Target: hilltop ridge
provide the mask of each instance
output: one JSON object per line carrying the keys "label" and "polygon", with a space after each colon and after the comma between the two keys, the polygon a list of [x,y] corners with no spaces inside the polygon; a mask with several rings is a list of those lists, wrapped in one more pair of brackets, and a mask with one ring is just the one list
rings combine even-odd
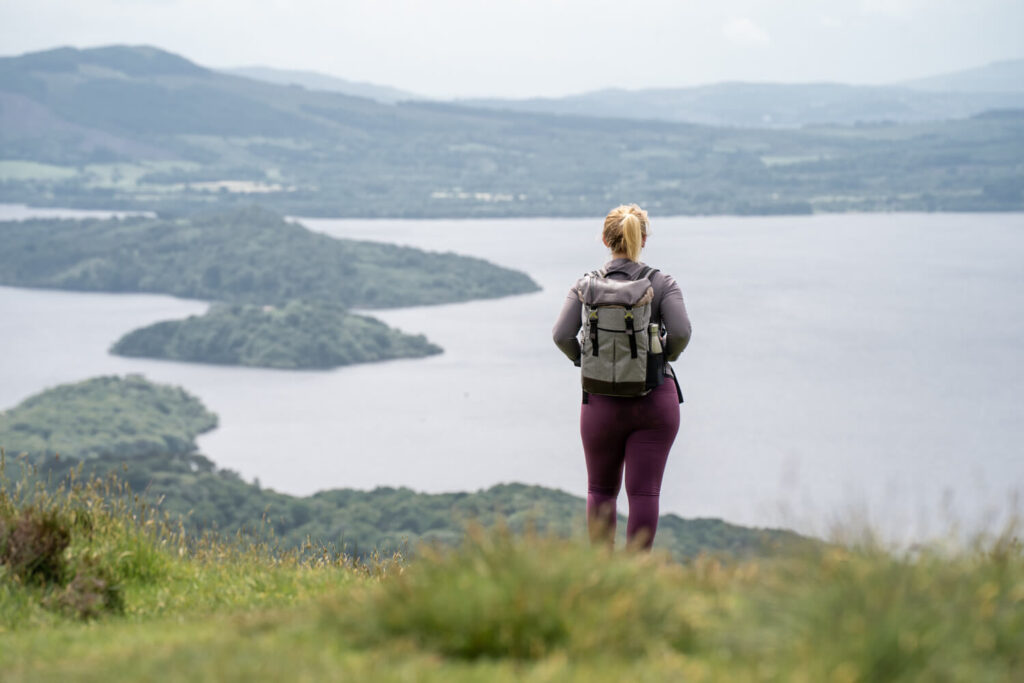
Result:
{"label": "hilltop ridge", "polygon": [[202,75],[211,71],[180,55],[150,45],[110,45],[83,49],[67,46],[20,55],[0,57],[0,70],[14,66],[56,73],[81,73],[84,67],[93,66],[105,68],[117,73],[133,76]]}

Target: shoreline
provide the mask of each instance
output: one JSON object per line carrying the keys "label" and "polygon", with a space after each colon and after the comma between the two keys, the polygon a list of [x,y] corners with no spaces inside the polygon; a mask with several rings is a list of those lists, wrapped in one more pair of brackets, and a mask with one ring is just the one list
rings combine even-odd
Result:
{"label": "shoreline", "polygon": [[[299,223],[322,220],[341,221],[396,222],[483,222],[569,220],[603,220],[603,214],[540,214],[527,212],[518,214],[474,216],[465,213],[420,215],[416,216],[369,214],[317,215],[281,214],[286,221]],[[941,209],[932,211],[916,209],[904,210],[897,209],[814,211],[807,213],[702,213],[682,214],[676,213],[660,214],[649,210],[653,220],[721,219],[736,220],[776,218],[797,219],[809,219],[826,216],[874,215],[963,215],[1024,214],[1024,208],[1002,209]],[[41,204],[0,201],[0,222],[40,219],[62,219],[128,217],[157,217],[159,209],[131,207],[108,209],[69,206],[65,204]],[[257,201],[233,203],[227,206],[199,205],[189,208],[196,212],[235,208],[244,205],[264,205]],[[7,210],[22,211],[33,214],[19,217],[4,215]]]}

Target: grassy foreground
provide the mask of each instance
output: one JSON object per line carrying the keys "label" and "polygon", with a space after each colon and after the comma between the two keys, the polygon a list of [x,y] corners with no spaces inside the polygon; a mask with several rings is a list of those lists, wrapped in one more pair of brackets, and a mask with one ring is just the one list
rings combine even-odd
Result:
{"label": "grassy foreground", "polygon": [[0,489],[0,678],[5,681],[86,680],[452,680],[923,681],[1018,681],[1024,679],[1024,549],[1010,534],[955,552],[930,547],[899,555],[871,544],[803,546],[793,552],[755,560],[725,560],[704,555],[682,565],[662,556],[607,551],[540,535],[470,527],[458,548],[421,548],[413,560],[377,556],[359,564],[310,544],[285,553],[268,544],[240,539],[194,538],[142,503],[113,478],[80,483],[55,493],[31,487]]}

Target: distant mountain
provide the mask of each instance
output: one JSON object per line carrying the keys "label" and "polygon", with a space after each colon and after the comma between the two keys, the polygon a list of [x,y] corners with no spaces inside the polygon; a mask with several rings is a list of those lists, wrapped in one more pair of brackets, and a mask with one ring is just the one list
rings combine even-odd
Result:
{"label": "distant mountain", "polygon": [[26,158],[16,150],[27,145],[37,150],[33,156],[99,160],[104,158],[155,159],[210,157],[174,135],[227,136],[288,136],[297,131],[322,131],[330,124],[309,112],[319,106],[341,106],[355,115],[375,112],[383,106],[369,100],[332,93],[305,94],[267,83],[219,73],[195,64],[179,56],[155,48],[143,46],[114,46],[82,50],[65,48],[0,59],[0,145],[5,157]]}
{"label": "distant mountain", "polygon": [[17,56],[0,58],[0,67],[7,71],[13,67],[25,71],[46,72],[56,75],[76,72],[89,73],[95,77],[120,75],[130,77],[177,76],[204,76],[210,71],[182,57],[151,46],[136,46],[114,45],[82,50],[69,47],[64,47]]}
{"label": "distant mountain", "polygon": [[903,82],[903,86],[919,90],[970,93],[1024,93],[1024,59],[998,61],[984,66]]}
{"label": "distant mountain", "polygon": [[[1024,148],[1024,119],[1012,115],[1013,102],[994,102],[1005,114],[940,122],[837,125],[791,128],[805,121],[864,121],[883,109],[891,119],[901,110],[891,101],[898,89],[865,89],[833,85],[787,86],[727,84],[682,92],[656,91],[651,95],[613,91],[558,102],[575,107],[561,114],[518,112],[425,101],[380,102],[346,94],[281,85],[221,73],[152,47],[113,46],[86,50],[66,48],[0,59],[0,201],[107,209],[146,209],[170,214],[257,201],[287,215],[377,217],[594,216],[623,201],[642,203],[658,214],[767,213],[868,210],[1020,210],[1024,205],[1019,165]],[[729,128],[645,119],[672,118],[675,98]],[[917,98],[901,104],[916,117],[922,100],[939,113],[947,95],[906,90]]]}
{"label": "distant mountain", "polygon": [[913,122],[965,118],[987,110],[1024,107],[1024,90],[1001,92],[935,92],[897,86],[858,86],[829,83],[796,84],[742,83],[736,82],[684,88],[631,90],[611,89],[558,98],[537,98],[518,100],[492,99],[464,99],[457,103],[469,106],[552,114],[686,122],[720,126],[763,127],[792,127],[827,124],[851,124],[882,121]]}
{"label": "distant mountain", "polygon": [[257,66],[248,66],[235,68],[222,69],[222,73],[283,85],[298,85],[308,89],[335,92],[366,98],[385,103],[393,103],[405,100],[421,100],[426,98],[400,89],[363,82],[350,81],[314,71],[288,70]]}

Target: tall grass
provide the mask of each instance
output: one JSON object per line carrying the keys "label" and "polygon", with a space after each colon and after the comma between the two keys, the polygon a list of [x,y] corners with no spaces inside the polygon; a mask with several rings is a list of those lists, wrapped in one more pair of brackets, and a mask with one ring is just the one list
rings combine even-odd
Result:
{"label": "tall grass", "polygon": [[141,617],[287,604],[324,590],[330,586],[368,576],[382,576],[401,564],[401,556],[373,557],[362,563],[311,540],[299,548],[282,549],[276,545],[269,525],[265,524],[253,535],[221,536],[210,532],[197,537],[187,533],[181,519],[168,516],[136,494],[113,473],[105,477],[81,478],[74,475],[61,482],[41,481],[36,471],[22,458],[12,468],[0,450],[0,629],[50,624],[68,617],[91,619],[113,614]]}
{"label": "tall grass", "polygon": [[[702,555],[682,565],[661,554],[613,552],[574,540],[470,526],[458,547],[423,547],[408,563],[391,556],[363,564],[311,542],[298,551],[282,552],[271,539],[188,537],[179,524],[140,502],[113,477],[51,488],[7,483],[0,495],[1,546],[8,549],[12,524],[23,518],[46,520],[69,531],[58,561],[40,574],[6,561],[0,567],[0,670],[5,680],[44,680],[63,676],[108,681],[168,678],[183,680],[322,679],[513,680],[900,681],[1024,681],[1024,551],[1013,526],[996,538],[981,539],[972,547],[927,546],[894,551],[863,535],[857,543],[800,544],[787,553],[742,560]],[[116,595],[85,610],[68,595],[103,593],[91,576]]]}

